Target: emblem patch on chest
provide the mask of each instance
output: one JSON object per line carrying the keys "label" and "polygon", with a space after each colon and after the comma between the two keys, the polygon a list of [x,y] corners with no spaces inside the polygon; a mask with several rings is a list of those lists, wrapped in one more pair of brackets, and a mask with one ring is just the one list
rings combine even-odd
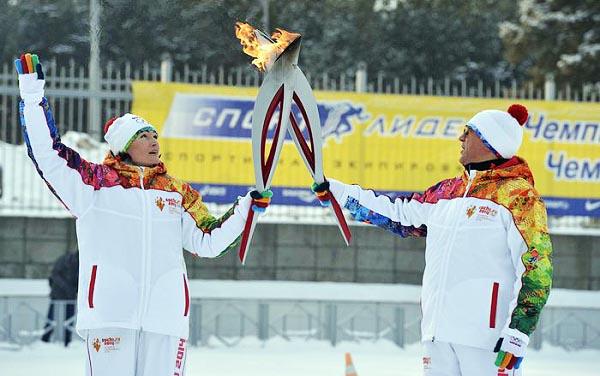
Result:
{"label": "emblem patch on chest", "polygon": [[165,204],[164,200],[160,197],[158,197],[155,201],[156,206],[162,211],[165,205]]}
{"label": "emblem patch on chest", "polygon": [[466,214],[469,219],[476,213],[475,219],[479,221],[482,220],[494,220],[498,213],[498,210],[497,210],[485,205],[478,207],[474,205],[467,208]]}
{"label": "emblem patch on chest", "polygon": [[181,207],[182,201],[174,198],[167,198],[157,197],[155,201],[156,206],[157,206],[162,212],[165,207],[168,208],[168,212],[172,214],[177,213],[179,208]]}

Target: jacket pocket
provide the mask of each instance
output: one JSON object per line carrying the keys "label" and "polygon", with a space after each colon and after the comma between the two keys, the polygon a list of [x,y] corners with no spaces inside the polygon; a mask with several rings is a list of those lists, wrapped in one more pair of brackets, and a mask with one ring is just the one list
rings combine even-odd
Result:
{"label": "jacket pocket", "polygon": [[187,316],[188,316],[190,303],[189,295],[189,291],[186,278],[184,273],[183,277],[184,291],[185,300],[184,317]]}
{"label": "jacket pocket", "polygon": [[498,281],[493,283],[491,298],[490,308],[489,323],[489,327],[491,328],[495,328],[496,326],[496,322],[497,306],[499,289],[499,285]]}
{"label": "jacket pocket", "polygon": [[88,304],[89,308],[94,308],[94,292],[96,279],[97,269],[97,265],[93,265],[92,268],[89,285],[88,292]]}

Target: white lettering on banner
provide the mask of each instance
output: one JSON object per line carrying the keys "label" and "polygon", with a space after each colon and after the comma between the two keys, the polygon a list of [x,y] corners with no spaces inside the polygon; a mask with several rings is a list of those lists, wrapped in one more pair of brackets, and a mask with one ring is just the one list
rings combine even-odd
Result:
{"label": "white lettering on banner", "polygon": [[220,112],[216,123],[216,127],[219,128],[223,126],[229,119],[229,128],[234,128],[239,120],[241,114],[241,110],[234,108],[225,108]]}
{"label": "white lettering on banner", "polygon": [[213,122],[217,112],[215,108],[209,107],[200,107],[197,111],[193,119],[193,125],[200,127],[209,127]]}
{"label": "white lettering on banner", "polygon": [[251,130],[252,128],[252,120],[253,110],[246,112],[242,121],[242,129],[246,129]]}
{"label": "white lettering on banner", "polygon": [[557,141],[573,143],[600,143],[600,124],[595,122],[573,121],[561,121],[554,119],[546,119],[545,114],[539,114],[537,121],[534,121],[534,115],[530,116],[524,126],[526,130],[530,132],[532,141],[542,140],[548,142],[552,142]]}
{"label": "white lettering on banner", "polygon": [[202,197],[203,196],[218,196],[222,197],[226,196],[228,190],[224,187],[212,186],[206,185],[204,186],[203,186],[199,189],[198,190]]}
{"label": "white lettering on banner", "polygon": [[583,181],[600,182],[600,159],[592,161],[592,160],[585,158],[568,158],[564,152],[556,154],[553,152],[548,152],[546,160],[546,168],[553,173],[556,180],[577,181]]}

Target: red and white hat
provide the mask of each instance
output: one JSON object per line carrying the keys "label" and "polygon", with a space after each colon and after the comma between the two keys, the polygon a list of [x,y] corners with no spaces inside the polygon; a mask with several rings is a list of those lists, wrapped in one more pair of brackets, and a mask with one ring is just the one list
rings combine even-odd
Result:
{"label": "red and white hat", "polygon": [[153,126],[141,117],[128,113],[124,114],[124,115],[110,119],[104,126],[104,138],[109,145],[111,151],[116,155],[122,152],[126,152],[138,133],[144,131],[150,131],[157,132]]}
{"label": "red and white hat", "polygon": [[516,154],[522,143],[523,135],[523,126],[528,118],[528,112],[525,106],[518,104],[512,104],[507,111],[491,110],[485,110],[478,113],[471,119],[467,122],[467,126],[475,131],[485,144],[492,149],[492,151],[504,158],[511,158]]}

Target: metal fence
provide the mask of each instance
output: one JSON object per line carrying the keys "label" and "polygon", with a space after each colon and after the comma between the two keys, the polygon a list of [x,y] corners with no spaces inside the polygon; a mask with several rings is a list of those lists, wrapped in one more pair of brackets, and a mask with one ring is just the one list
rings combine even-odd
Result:
{"label": "metal fence", "polygon": [[[245,337],[255,337],[264,342],[272,338],[282,338],[289,341],[297,339],[307,340],[311,339],[326,341],[335,346],[341,342],[375,342],[381,340],[391,341],[400,347],[418,342],[420,338],[420,307],[418,303],[401,303],[336,301],[227,299],[193,299],[190,312],[190,332],[189,343],[193,346],[207,346],[213,339],[226,346],[235,346]],[[81,340],[75,333],[75,317],[67,318],[67,306],[74,301],[54,301],[54,320],[47,320],[48,299],[39,297],[1,297],[0,302],[0,342],[16,348],[36,342],[49,331],[53,331],[51,341],[63,343],[67,331],[73,333],[73,340]],[[600,349],[600,309],[569,307],[546,307],[537,328],[530,341],[530,347],[540,349],[546,344],[562,347],[569,350],[590,349]]]}
{"label": "metal fence", "polygon": [[[100,90],[90,90],[90,80],[86,69],[73,63],[58,66],[55,60],[45,64],[46,78],[46,92],[62,134],[72,131],[88,134],[88,138],[77,137],[78,148],[101,140],[101,128],[103,121],[113,116],[130,111],[132,101],[131,80],[141,80],[243,86],[259,86],[262,79],[261,75],[249,66],[228,68],[202,66],[197,70],[185,65],[176,70],[170,60],[154,64],[147,62],[134,68],[129,64],[118,65],[108,62],[101,71]],[[551,79],[542,86],[514,81],[497,81],[493,82],[407,77],[388,77],[380,73],[368,78],[365,67],[359,67],[356,72],[333,77],[326,72],[317,74],[307,72],[307,76],[314,90],[352,91],[397,94],[536,99],[557,99],[596,102],[600,100],[600,82],[586,84],[576,88],[567,85],[559,88]],[[31,163],[27,160],[18,119],[18,82],[11,63],[4,63],[0,70],[0,215],[51,216],[68,216],[66,212],[50,194],[39,179],[31,179]],[[273,207],[266,221],[281,222],[332,223],[331,218],[318,208],[302,207]],[[551,230],[562,233],[591,234],[600,235],[600,220],[584,217],[549,218]],[[83,156],[94,162],[100,162],[103,156],[97,152]],[[228,209],[224,206],[209,205],[210,209],[218,214]],[[100,114],[89,110],[92,105],[101,107]]]}

